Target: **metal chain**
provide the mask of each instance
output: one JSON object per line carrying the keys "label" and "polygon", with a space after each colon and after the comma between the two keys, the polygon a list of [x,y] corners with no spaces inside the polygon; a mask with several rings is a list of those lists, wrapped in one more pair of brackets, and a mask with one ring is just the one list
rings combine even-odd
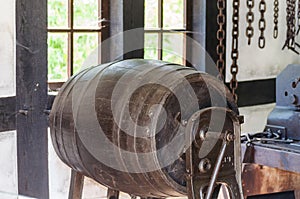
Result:
{"label": "metal chain", "polygon": [[298,7],[297,20],[298,26],[297,35],[299,35],[300,31],[300,0],[298,0]]}
{"label": "metal chain", "polygon": [[287,24],[287,27],[286,40],[284,45],[282,49],[283,51],[286,47],[290,50],[298,54],[300,53],[296,50],[296,46],[299,47],[300,47],[300,45],[299,44],[295,42],[296,30],[296,21],[295,17],[296,9],[296,0],[287,0],[287,10],[286,8],[287,14],[286,20]]}
{"label": "metal chain", "polygon": [[274,25],[273,36],[275,39],[278,38],[279,29],[278,26],[279,10],[279,0],[275,0],[274,3]]}
{"label": "metal chain", "polygon": [[259,39],[258,44],[259,48],[263,49],[265,47],[266,41],[264,34],[264,32],[266,28],[266,21],[264,17],[266,10],[266,4],[265,0],[261,0],[259,4],[259,10],[261,14],[261,17],[259,21],[259,29],[261,33]]}
{"label": "metal chain", "polygon": [[236,91],[238,87],[237,75],[238,71],[238,63],[237,63],[239,55],[238,47],[239,41],[238,43],[239,35],[239,16],[240,0],[233,0],[233,10],[232,21],[233,25],[232,32],[232,50],[231,54],[232,62],[231,69],[230,69],[232,76],[232,80],[231,78],[230,85],[231,91],[233,95],[235,102],[237,102],[238,98]]}
{"label": "metal chain", "polygon": [[226,1],[224,0],[218,0],[217,3],[217,7],[219,11],[217,18],[217,22],[219,26],[219,28],[217,32],[217,38],[219,42],[216,49],[218,56],[217,65],[219,72],[218,78],[222,81],[224,81],[224,77],[225,61],[224,62],[225,48],[224,43],[225,37],[225,33],[224,26],[226,21],[226,17],[225,16],[224,11],[226,7]]}
{"label": "metal chain", "polygon": [[252,44],[251,43],[251,40],[254,35],[254,27],[253,29],[252,24],[254,21],[254,14],[252,10],[254,7],[254,0],[247,0],[247,5],[248,11],[246,16],[247,20],[248,26],[246,29],[246,35],[248,38],[248,45]]}

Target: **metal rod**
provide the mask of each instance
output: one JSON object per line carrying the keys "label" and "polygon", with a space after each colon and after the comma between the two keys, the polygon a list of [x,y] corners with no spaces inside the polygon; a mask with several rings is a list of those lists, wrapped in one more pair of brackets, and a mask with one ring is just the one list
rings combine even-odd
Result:
{"label": "metal rod", "polygon": [[224,156],[226,148],[228,144],[228,141],[224,138],[220,152],[218,156],[217,162],[214,168],[211,180],[209,184],[209,185],[205,199],[210,199],[212,197],[213,191],[213,187],[216,181],[217,177],[218,174],[221,166],[222,160]]}

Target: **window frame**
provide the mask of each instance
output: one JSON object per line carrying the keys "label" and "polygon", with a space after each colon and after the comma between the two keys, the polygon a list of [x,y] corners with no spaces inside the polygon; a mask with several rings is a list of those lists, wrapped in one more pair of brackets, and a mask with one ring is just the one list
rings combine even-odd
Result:
{"label": "window frame", "polygon": [[183,0],[183,19],[184,27],[179,29],[168,28],[164,28],[164,23],[163,25],[164,17],[164,0],[158,0],[158,27],[156,28],[146,28],[146,24],[144,29],[145,35],[151,33],[157,34],[158,38],[158,47],[157,51],[158,51],[157,59],[159,60],[163,60],[163,44],[164,34],[169,33],[173,34],[177,34],[179,33],[183,34],[183,49],[182,62],[185,66],[187,62],[187,38],[189,30],[189,22],[188,7],[189,0]]}
{"label": "window frame", "polygon": [[[68,56],[67,63],[67,78],[71,77],[74,73],[74,35],[77,33],[88,33],[86,34],[93,33],[98,33],[97,38],[98,36],[98,40],[97,42],[98,44],[101,40],[101,21],[98,22],[98,28],[80,28],[74,27],[74,1],[76,0],[67,0],[68,2],[67,9],[67,13],[68,27],[66,28],[62,28],[56,27],[58,28],[52,27],[48,27],[47,30],[48,34],[55,33],[64,33],[68,35],[68,46],[68,51],[67,58]],[[97,0],[98,2],[98,8],[97,6],[99,20],[100,19],[102,19],[103,11],[101,10],[103,6],[103,4],[102,6],[103,0]],[[56,86],[56,83],[48,80],[49,84],[55,85],[53,86],[55,87],[59,87],[61,83],[57,83],[60,84]],[[101,58],[100,55],[99,58]]]}

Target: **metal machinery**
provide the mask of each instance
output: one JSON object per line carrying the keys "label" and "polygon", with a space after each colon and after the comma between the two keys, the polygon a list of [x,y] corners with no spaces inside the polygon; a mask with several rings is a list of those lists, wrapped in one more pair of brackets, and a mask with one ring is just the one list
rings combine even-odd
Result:
{"label": "metal machinery", "polygon": [[[276,107],[270,114],[268,118],[266,129],[268,132],[278,133],[280,137],[284,140],[300,140],[300,79],[300,65],[290,65],[277,77],[276,90]],[[289,145],[293,148],[297,149],[300,145],[297,145],[297,142]]]}
{"label": "metal machinery", "polygon": [[[244,163],[246,163],[243,174],[243,180],[244,192],[246,196],[292,191],[296,190],[300,190],[300,65],[290,65],[277,77],[276,84],[276,106],[267,119],[267,124],[264,132],[251,135],[246,135],[241,139],[247,144],[242,145],[244,150],[246,150],[244,158]],[[296,191],[293,195],[297,195]]]}
{"label": "metal machinery", "polygon": [[238,110],[231,94],[221,81],[205,73],[198,72],[194,69],[160,61],[140,60],[128,60],[101,65],[84,70],[72,78],[63,86],[55,100],[50,116],[51,126],[51,135],[55,149],[60,158],[75,171],[71,198],[80,198],[80,179],[78,175],[82,174],[91,178],[109,188],[108,198],[117,198],[119,191],[127,193],[134,197],[139,196],[143,198],[159,198],[185,196],[192,198],[211,198],[216,196],[220,184],[226,185],[232,198],[243,198],[241,188],[240,137],[240,124],[243,120],[238,115]]}

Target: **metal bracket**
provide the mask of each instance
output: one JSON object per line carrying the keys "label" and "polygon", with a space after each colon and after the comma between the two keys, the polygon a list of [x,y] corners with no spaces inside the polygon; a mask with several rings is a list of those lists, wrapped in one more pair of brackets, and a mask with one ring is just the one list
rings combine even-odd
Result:
{"label": "metal bracket", "polygon": [[243,198],[241,183],[240,141],[240,122],[236,114],[229,110],[224,108],[214,108],[216,107],[202,110],[195,113],[189,120],[187,124],[185,133],[188,147],[186,154],[187,182],[187,190],[189,199],[208,199],[217,197],[218,193],[215,192],[215,188],[222,184],[228,188],[231,199],[238,199]]}
{"label": "metal bracket", "polygon": [[286,128],[281,126],[271,125],[266,125],[265,130],[263,131],[268,132],[275,134],[277,134],[281,137],[280,138],[285,140],[286,138],[287,140],[287,135]]}

